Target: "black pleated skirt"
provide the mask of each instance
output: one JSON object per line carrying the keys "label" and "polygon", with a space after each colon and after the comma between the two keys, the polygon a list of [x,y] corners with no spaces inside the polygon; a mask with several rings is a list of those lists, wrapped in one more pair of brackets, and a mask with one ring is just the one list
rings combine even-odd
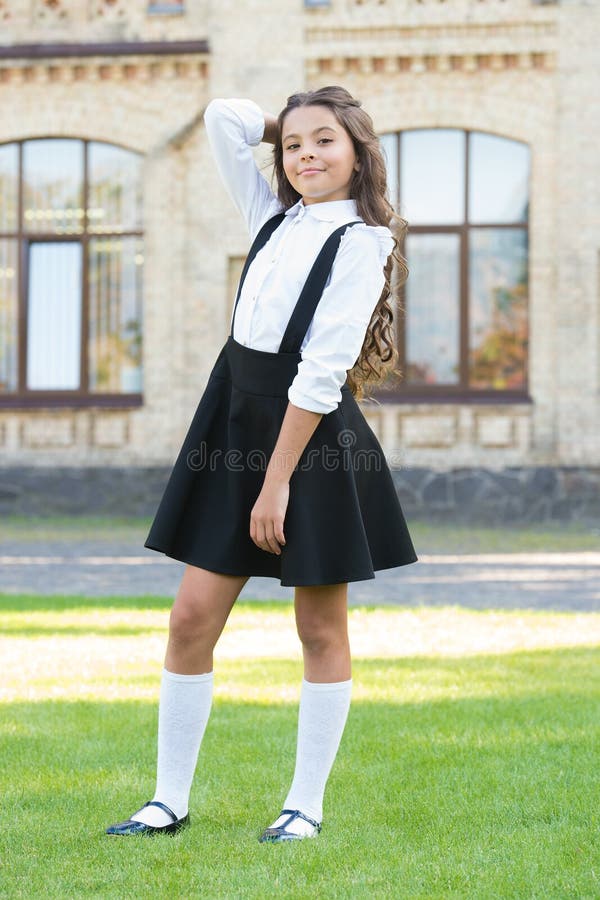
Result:
{"label": "black pleated skirt", "polygon": [[250,514],[263,485],[266,468],[274,448],[288,404],[287,390],[296,375],[301,353],[267,352],[245,347],[230,335],[218,356],[168,480],[144,546],[191,565],[225,574],[274,577],[284,586],[332,584],[373,579],[375,571],[418,561],[382,448],[346,384],[341,388],[342,399],[337,409],[323,416],[309,441],[290,480],[289,502],[284,522],[285,543],[279,556],[257,547],[250,537]]}

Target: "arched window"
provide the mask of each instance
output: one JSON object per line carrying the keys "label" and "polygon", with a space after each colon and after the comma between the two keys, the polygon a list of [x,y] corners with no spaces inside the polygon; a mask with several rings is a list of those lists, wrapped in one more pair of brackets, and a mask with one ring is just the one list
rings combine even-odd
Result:
{"label": "arched window", "polygon": [[499,400],[527,399],[528,285],[529,147],[520,142],[481,132],[436,128],[385,134],[380,138],[386,159],[391,202],[409,224],[403,252],[410,271],[401,299],[405,314],[397,318],[397,336],[403,382],[394,382],[394,394],[398,399]]}
{"label": "arched window", "polygon": [[143,257],[141,155],[108,143],[58,138],[41,138],[0,145],[0,406],[70,404],[80,405],[138,401],[142,386],[142,281]]}

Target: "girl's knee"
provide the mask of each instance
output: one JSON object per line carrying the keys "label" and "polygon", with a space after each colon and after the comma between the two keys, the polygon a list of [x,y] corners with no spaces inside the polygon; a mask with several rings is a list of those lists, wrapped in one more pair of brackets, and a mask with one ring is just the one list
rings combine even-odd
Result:
{"label": "girl's knee", "polygon": [[169,631],[170,637],[180,643],[186,643],[200,639],[210,631],[209,617],[204,609],[196,604],[192,599],[180,594],[177,598],[171,610],[169,621]]}
{"label": "girl's knee", "polygon": [[312,621],[305,621],[297,624],[297,630],[299,638],[303,646],[308,650],[312,652],[325,652],[329,649],[337,647],[346,643],[348,639],[346,625],[335,625],[330,622],[317,620]]}

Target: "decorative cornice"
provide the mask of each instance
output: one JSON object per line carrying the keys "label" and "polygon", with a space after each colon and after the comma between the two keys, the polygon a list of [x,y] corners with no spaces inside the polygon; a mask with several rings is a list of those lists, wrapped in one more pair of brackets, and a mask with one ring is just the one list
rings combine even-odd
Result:
{"label": "decorative cornice", "polygon": [[18,84],[29,83],[44,84],[56,82],[138,81],[171,80],[178,79],[207,80],[209,76],[209,45],[207,41],[196,41],[126,42],[110,43],[20,45],[0,48],[0,85],[5,83]]}
{"label": "decorative cornice", "polygon": [[438,53],[399,55],[372,55],[340,56],[330,55],[305,59],[305,70],[308,78],[316,78],[324,74],[333,74],[337,76],[344,76],[352,74],[378,74],[419,73],[480,72],[486,70],[500,71],[513,70],[538,70],[547,71],[554,70],[556,66],[556,54],[552,52],[520,52],[516,53]]}
{"label": "decorative cornice", "polygon": [[198,61],[197,57],[189,58],[185,57],[141,60],[134,57],[129,60],[125,59],[117,63],[105,63],[101,59],[75,60],[65,60],[52,64],[46,64],[42,61],[24,63],[20,61],[0,61],[0,85],[8,83],[16,85],[30,83],[38,84],[112,81],[117,82],[133,81],[148,82],[180,79],[207,80],[209,76],[209,68],[208,61]]}
{"label": "decorative cornice", "polygon": [[460,40],[507,38],[511,40],[553,37],[558,34],[558,26],[556,21],[545,20],[537,22],[463,22],[400,24],[393,23],[345,24],[341,23],[329,26],[310,27],[305,30],[306,44],[340,42],[363,42],[371,40],[388,44],[392,41],[462,39]]}

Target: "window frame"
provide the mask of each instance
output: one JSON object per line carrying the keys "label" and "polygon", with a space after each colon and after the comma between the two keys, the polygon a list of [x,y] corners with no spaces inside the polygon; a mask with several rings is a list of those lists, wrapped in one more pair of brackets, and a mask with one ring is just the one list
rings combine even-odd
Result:
{"label": "window frame", "polygon": [[[143,406],[143,392],[89,392],[89,366],[88,351],[89,329],[89,242],[100,237],[135,237],[145,239],[145,228],[115,232],[99,233],[88,230],[89,182],[89,144],[103,144],[121,149],[142,158],[143,154],[117,142],[52,134],[1,142],[0,146],[18,145],[18,199],[17,228],[14,232],[0,231],[0,239],[13,239],[17,241],[17,347],[18,357],[17,390],[9,393],[0,393],[0,409],[55,407],[89,408],[94,406],[118,408]],[[81,325],[80,368],[82,386],[78,389],[56,390],[32,389],[26,388],[27,359],[27,303],[29,274],[27,262],[29,248],[32,243],[57,242],[80,242],[82,246]],[[58,234],[51,232],[28,232],[23,227],[23,167],[24,145],[29,142],[38,140],[75,140],[83,144],[83,213],[81,233]]]}
{"label": "window frame", "polygon": [[[517,403],[533,403],[529,388],[529,365],[526,366],[526,379],[524,387],[520,389],[477,388],[468,386],[469,364],[469,241],[471,229],[490,229],[523,229],[526,234],[527,256],[527,303],[528,345],[527,362],[529,362],[530,287],[529,244],[530,199],[531,195],[531,166],[529,170],[527,186],[527,219],[523,222],[501,223],[472,223],[469,218],[469,174],[472,134],[483,134],[523,143],[505,135],[474,129],[452,129],[460,131],[465,135],[464,174],[464,219],[462,223],[451,225],[413,225],[408,221],[408,234],[453,234],[459,237],[459,380],[456,385],[446,384],[423,385],[409,384],[404,381],[406,369],[406,321],[407,311],[406,281],[399,290],[398,299],[403,311],[394,306],[394,319],[398,356],[397,365],[403,373],[396,387],[387,389],[374,385],[367,388],[368,394],[380,403],[469,403],[478,402],[490,404]],[[390,198],[395,210],[401,211],[402,134],[415,130],[447,130],[449,126],[436,126],[431,128],[418,128],[382,133],[394,136],[396,143],[395,153],[397,165],[395,176],[398,187],[398,196]],[[399,243],[399,251],[408,262],[410,280],[410,261],[406,256],[406,233]]]}

